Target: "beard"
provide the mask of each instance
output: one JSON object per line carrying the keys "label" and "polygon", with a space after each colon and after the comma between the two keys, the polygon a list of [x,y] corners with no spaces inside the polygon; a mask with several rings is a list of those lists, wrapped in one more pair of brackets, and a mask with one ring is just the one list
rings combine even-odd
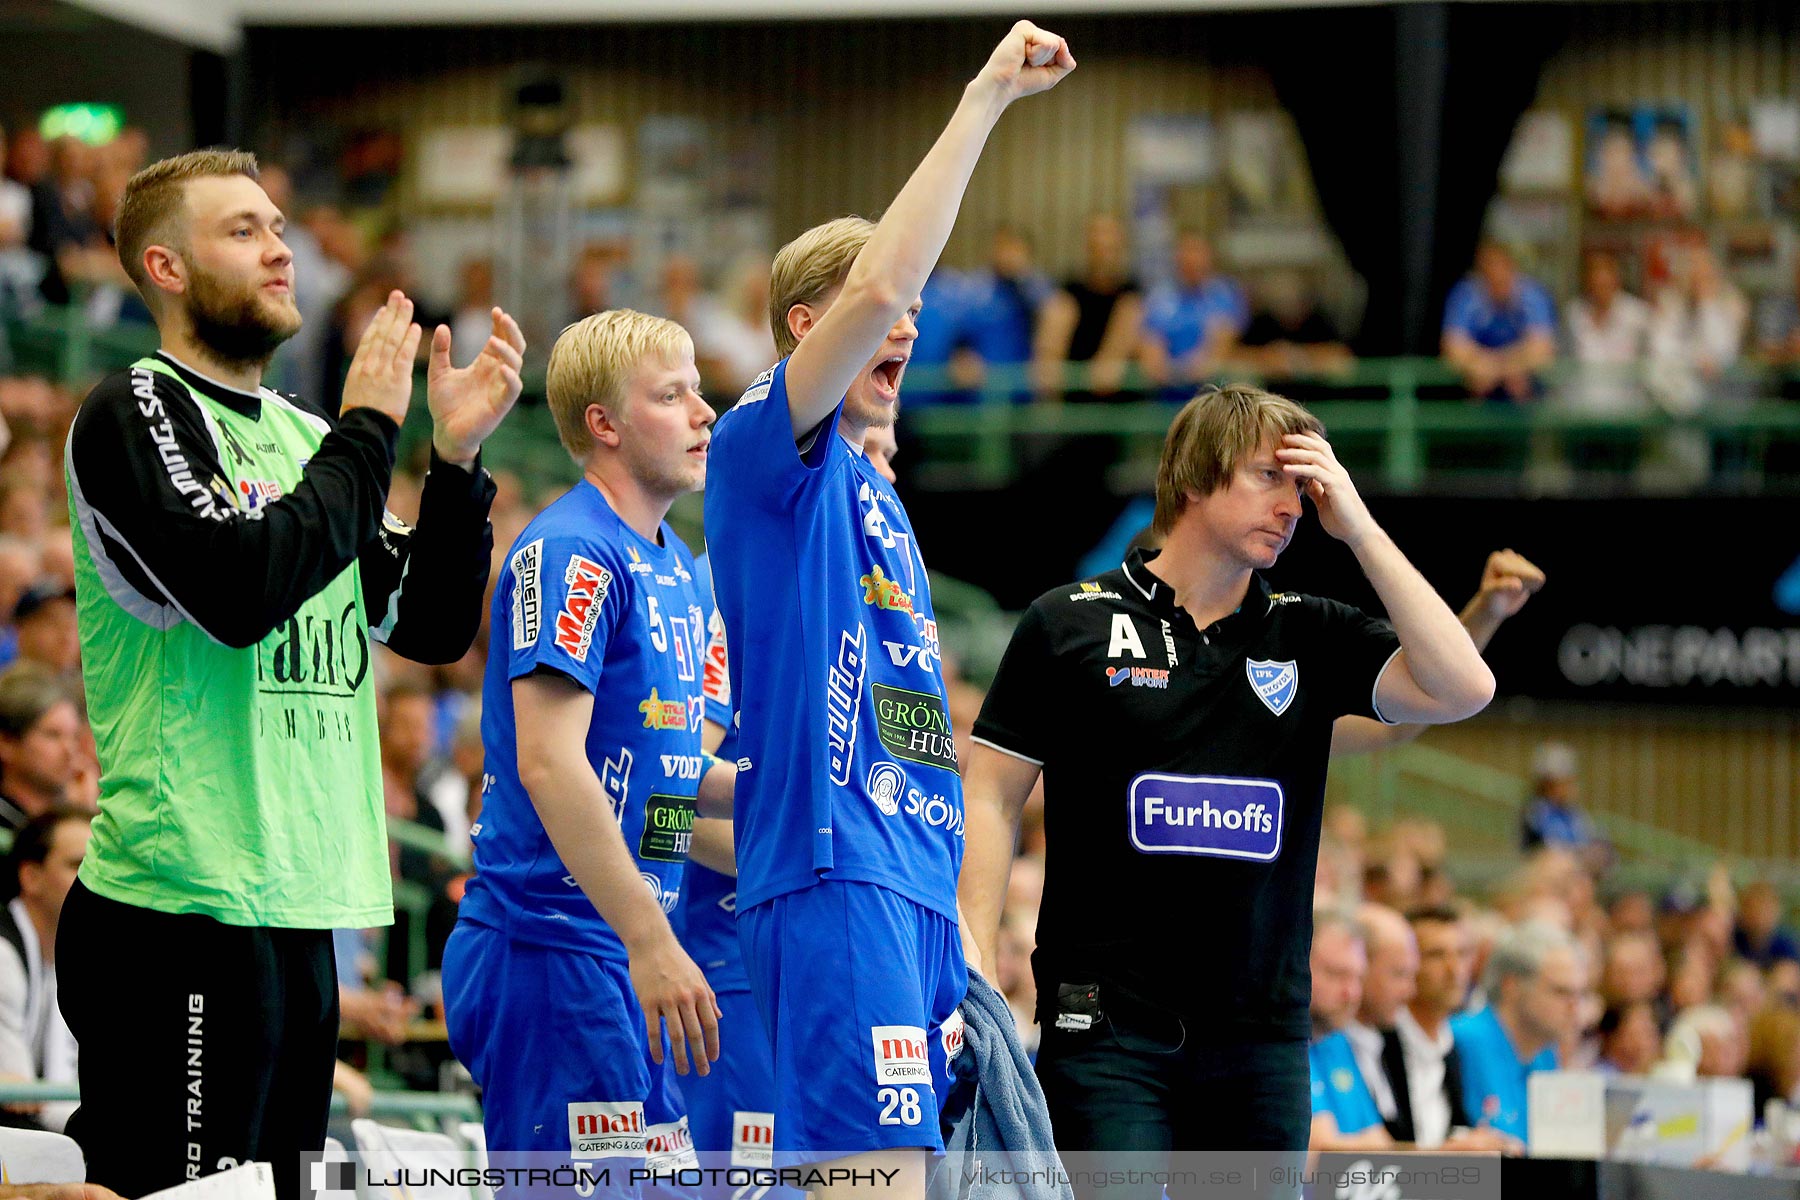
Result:
{"label": "beard", "polygon": [[302,322],[299,313],[294,309],[272,310],[263,304],[259,288],[246,292],[231,288],[212,275],[195,272],[187,297],[186,310],[197,340],[223,362],[238,366],[265,367],[279,346],[298,331]]}
{"label": "beard", "polygon": [[901,402],[898,396],[891,406],[874,394],[865,372],[847,391],[843,414],[855,424],[867,429],[892,427],[897,421]]}

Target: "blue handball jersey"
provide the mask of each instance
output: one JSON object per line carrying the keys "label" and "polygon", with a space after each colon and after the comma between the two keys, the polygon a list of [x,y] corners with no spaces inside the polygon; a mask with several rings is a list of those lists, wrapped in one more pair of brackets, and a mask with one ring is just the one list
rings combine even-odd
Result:
{"label": "blue handball jersey", "polygon": [[956,882],[963,849],[963,804],[927,577],[907,514],[891,487],[836,430],[837,411],[797,448],[787,407],[785,360],[763,375],[715,425],[705,512],[717,605],[729,634],[728,668],[737,710],[739,767],[734,802],[740,910],[827,879],[877,883],[955,921]]}
{"label": "blue handball jersey", "polygon": [[544,667],[564,674],[596,695],[585,748],[646,885],[669,912],[679,900],[703,766],[701,667],[708,627],[694,581],[693,556],[665,523],[660,545],[639,535],[619,520],[600,490],[585,480],[541,512],[519,537],[495,586],[482,712],[486,781],[481,812],[473,831],[475,871],[459,913],[525,942],[586,952],[623,962],[627,953],[558,857],[519,778],[512,681]]}

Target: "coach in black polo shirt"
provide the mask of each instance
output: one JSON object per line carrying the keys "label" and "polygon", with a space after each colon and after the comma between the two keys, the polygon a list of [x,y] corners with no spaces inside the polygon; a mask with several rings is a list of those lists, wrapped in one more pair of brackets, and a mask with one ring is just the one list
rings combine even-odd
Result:
{"label": "coach in black polo shirt", "polygon": [[[1038,1063],[1060,1150],[1304,1149],[1311,1120],[1307,1058],[1311,910],[1326,769],[1334,718],[1357,713],[1388,722],[1448,723],[1475,714],[1492,698],[1493,678],[1459,620],[1372,519],[1314,417],[1290,400],[1236,385],[1196,396],[1171,424],[1158,470],[1156,528],[1166,538],[1161,554],[1139,551],[1118,570],[1040,596],[1021,619],[974,729],[975,745],[965,771],[966,848],[960,898],[985,959],[991,962],[1021,806],[1041,772],[1046,786],[1046,877],[1034,963],[1044,1035]],[[1387,609],[1392,627],[1334,601],[1270,590],[1257,571],[1273,566],[1302,516],[1302,495],[1313,499],[1324,529],[1350,546]]]}

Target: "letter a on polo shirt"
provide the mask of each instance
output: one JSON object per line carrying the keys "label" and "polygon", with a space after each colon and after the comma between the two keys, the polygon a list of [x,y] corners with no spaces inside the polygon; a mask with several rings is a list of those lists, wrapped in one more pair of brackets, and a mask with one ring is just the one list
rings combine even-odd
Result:
{"label": "letter a on polo shirt", "polygon": [[1123,653],[1142,660],[1147,657],[1133,623],[1128,615],[1120,613],[1113,616],[1108,651],[1108,658],[1119,658]]}

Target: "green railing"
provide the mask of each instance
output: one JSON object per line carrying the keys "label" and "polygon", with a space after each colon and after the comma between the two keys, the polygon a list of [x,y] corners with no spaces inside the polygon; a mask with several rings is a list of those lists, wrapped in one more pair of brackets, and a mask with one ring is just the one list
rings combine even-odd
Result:
{"label": "green railing", "polygon": [[[1302,378],[1311,407],[1364,470],[1372,467],[1388,490],[1409,492],[1425,482],[1435,446],[1482,444],[1512,448],[1521,455],[1565,439],[1644,444],[1678,431],[1739,444],[1746,484],[1761,484],[1768,451],[1775,444],[1800,444],[1800,405],[1776,398],[1797,376],[1742,367],[1718,382],[1744,399],[1681,418],[1650,410],[1613,415],[1584,412],[1556,402],[1573,375],[1566,364],[1549,373],[1546,401],[1517,407],[1456,399],[1457,375],[1436,358],[1363,359],[1335,372]],[[948,369],[919,365],[908,373],[907,432],[924,442],[931,469],[925,483],[948,487],[1001,487],[1015,478],[1028,440],[1099,434],[1126,440],[1129,458],[1152,458],[1173,410],[1170,403],[1135,398],[1157,391],[1135,368],[1127,372],[1117,401],[1103,404],[1013,403],[1036,391],[1024,365],[990,366],[974,389],[960,387]],[[77,385],[154,349],[155,331],[137,324],[96,331],[73,306],[6,323],[18,369],[44,372]],[[516,472],[535,490],[572,482],[576,472],[556,440],[553,422],[542,404],[543,374],[541,368],[527,371],[526,400],[488,444],[489,465]],[[430,424],[422,402],[416,403],[402,445],[409,452],[422,445]],[[1070,364],[1060,384],[1071,392],[1087,386],[1086,364]],[[933,394],[974,395],[975,403],[930,403]],[[1453,461],[1441,467],[1450,476],[1468,472]],[[1252,378],[1251,373],[1233,370],[1232,379]]]}

